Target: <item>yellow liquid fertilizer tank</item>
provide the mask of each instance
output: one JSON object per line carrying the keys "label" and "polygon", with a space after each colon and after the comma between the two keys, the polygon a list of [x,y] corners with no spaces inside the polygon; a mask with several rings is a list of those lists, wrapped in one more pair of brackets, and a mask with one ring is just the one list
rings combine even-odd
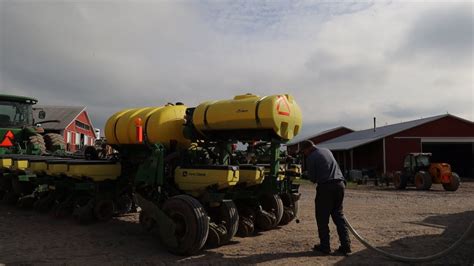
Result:
{"label": "yellow liquid fertilizer tank", "polygon": [[147,141],[153,144],[160,143],[168,147],[171,141],[176,141],[179,147],[189,147],[190,141],[185,138],[183,134],[183,128],[185,113],[187,107],[183,105],[168,105],[160,107],[151,107],[128,109],[123,110],[116,113],[107,120],[105,128],[105,135],[109,144],[141,144],[137,138],[137,119],[140,117],[143,129],[143,134],[147,136]]}
{"label": "yellow liquid fertilizer tank", "polygon": [[291,95],[285,94],[275,95],[262,97],[250,94],[236,96],[231,100],[210,101],[203,103],[196,107],[193,116],[193,124],[200,133],[205,136],[207,132],[233,130],[271,130],[275,136],[285,140],[290,140],[300,132],[302,124],[302,118],[301,111]]}

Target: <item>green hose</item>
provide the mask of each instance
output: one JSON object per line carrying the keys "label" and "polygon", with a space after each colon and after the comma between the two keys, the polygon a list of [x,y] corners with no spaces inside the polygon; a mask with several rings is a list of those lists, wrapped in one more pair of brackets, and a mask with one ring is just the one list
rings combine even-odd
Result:
{"label": "green hose", "polygon": [[408,257],[392,254],[380,249],[373,246],[367,242],[364,238],[359,235],[355,229],[354,229],[346,218],[344,219],[349,229],[356,238],[366,247],[394,260],[405,262],[426,262],[435,260],[442,257],[446,255],[457,247],[465,241],[470,233],[473,229],[474,225],[474,221],[473,220],[467,229],[459,239],[455,242],[448,248],[442,251],[432,255],[423,257]]}

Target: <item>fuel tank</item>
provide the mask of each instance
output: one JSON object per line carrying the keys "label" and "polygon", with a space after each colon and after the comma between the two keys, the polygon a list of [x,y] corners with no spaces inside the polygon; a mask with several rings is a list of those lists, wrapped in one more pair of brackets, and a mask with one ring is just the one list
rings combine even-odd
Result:
{"label": "fuel tank", "polygon": [[[160,143],[168,147],[173,140],[181,147],[189,147],[190,141],[185,138],[183,134],[183,128],[185,113],[187,107],[183,105],[166,105],[168,106],[127,109],[118,112],[111,116],[106,123],[105,130],[105,135],[109,144],[140,144],[137,138],[137,126],[141,124],[143,131],[143,135],[147,135],[147,141],[153,144]],[[141,122],[138,122],[138,117]]]}
{"label": "fuel tank", "polygon": [[251,94],[235,96],[232,100],[209,101],[201,104],[195,108],[192,119],[195,128],[204,136],[211,133],[215,134],[216,131],[232,131],[243,130],[254,133],[256,135],[260,134],[262,131],[271,132],[273,136],[284,140],[290,140],[300,132],[302,124],[302,117],[300,109],[291,95],[285,94],[275,95],[262,97]]}

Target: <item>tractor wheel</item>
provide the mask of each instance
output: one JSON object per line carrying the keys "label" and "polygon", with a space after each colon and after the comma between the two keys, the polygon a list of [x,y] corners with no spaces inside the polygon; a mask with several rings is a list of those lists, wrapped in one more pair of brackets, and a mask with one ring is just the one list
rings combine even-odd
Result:
{"label": "tractor wheel", "polygon": [[46,147],[45,142],[43,138],[44,137],[39,134],[35,134],[29,137],[29,145],[34,146],[36,145],[40,152],[40,154],[45,154],[46,152]]}
{"label": "tractor wheel", "polygon": [[115,212],[115,206],[113,201],[112,200],[104,199],[100,199],[102,200],[97,200],[94,207],[94,213],[97,220],[102,221],[106,221],[110,220],[113,216]]}
{"label": "tractor wheel", "polygon": [[402,175],[400,171],[398,171],[394,173],[393,178],[393,182],[396,189],[405,189],[407,184],[405,179]]}
{"label": "tractor wheel", "polygon": [[259,228],[263,230],[268,230],[276,227],[280,222],[283,216],[284,209],[282,200],[278,195],[274,194],[270,195],[266,195],[262,197],[260,201],[262,209],[257,214],[256,221]]}
{"label": "tractor wheel", "polygon": [[460,178],[457,173],[453,172],[452,173],[452,177],[451,175],[450,183],[446,184],[443,184],[444,189],[447,191],[455,191],[459,188],[460,184]]}
{"label": "tractor wheel", "polygon": [[179,195],[168,199],[163,205],[162,208],[163,212],[173,221],[175,228],[173,235],[174,239],[167,239],[167,236],[164,235],[160,229],[160,237],[163,244],[167,247],[170,252],[180,255],[190,255],[199,251],[204,245],[207,239],[209,231],[209,218],[200,202],[188,195]]}
{"label": "tractor wheel", "polygon": [[[226,244],[234,237],[237,232],[239,224],[239,217],[236,206],[232,200],[223,200],[219,207],[210,208],[208,213],[211,218],[210,230],[207,242],[206,241],[207,246],[214,247],[220,246]],[[218,234],[218,237],[214,236],[214,234]]]}
{"label": "tractor wheel", "polygon": [[43,136],[46,149],[49,152],[54,152],[58,150],[65,150],[66,144],[65,145],[64,137],[59,134],[53,133],[48,133]]}
{"label": "tractor wheel", "polygon": [[430,174],[424,171],[420,171],[415,174],[415,185],[417,190],[428,190],[431,188],[432,182],[432,178]]}

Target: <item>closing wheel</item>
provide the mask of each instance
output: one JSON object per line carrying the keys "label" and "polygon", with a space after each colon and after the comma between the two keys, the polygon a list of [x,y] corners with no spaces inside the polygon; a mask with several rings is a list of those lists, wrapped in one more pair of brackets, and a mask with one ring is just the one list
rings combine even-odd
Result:
{"label": "closing wheel", "polygon": [[[261,204],[262,210],[257,213],[257,225],[260,229],[267,230],[271,229],[277,226],[280,222],[283,216],[284,208],[283,203],[280,197],[276,193],[271,195],[266,195],[262,196],[260,200]],[[268,226],[268,221],[271,217],[272,222],[269,228]],[[264,218],[261,216],[267,216]]]}
{"label": "closing wheel", "polygon": [[[175,226],[174,234],[173,235],[174,239],[170,241],[169,239],[164,239],[165,237],[160,229],[160,237],[163,243],[168,249],[170,252],[181,255],[190,255],[195,253],[203,247],[207,239],[209,231],[209,219],[202,205],[195,199],[187,195],[179,195],[166,200],[162,207],[163,212],[172,220]],[[174,245],[169,243],[175,243]]]}
{"label": "closing wheel", "polygon": [[254,209],[247,207],[243,207],[239,209],[238,208],[239,214],[239,224],[237,234],[240,237],[247,237],[253,235],[255,231],[255,220],[256,214]]}
{"label": "closing wheel", "polygon": [[[239,216],[237,208],[232,200],[223,200],[218,207],[210,208],[208,211],[208,213],[211,218],[211,224],[214,226],[210,226],[210,230],[207,242],[208,246],[214,247],[226,244],[234,237],[237,232],[239,225]],[[220,235],[216,238],[211,236],[211,233],[216,233]]]}
{"label": "closing wheel", "polygon": [[424,171],[420,171],[416,173],[415,178],[415,185],[417,190],[429,190],[432,184],[432,179],[429,173],[428,173]]}
{"label": "closing wheel", "polygon": [[287,193],[285,193],[280,195],[282,201],[284,206],[284,209],[282,218],[279,224],[281,225],[285,225],[289,223],[296,217],[298,212],[299,204],[298,200],[294,200],[291,194]]}
{"label": "closing wheel", "polygon": [[457,173],[453,172],[452,171],[451,180],[450,178],[450,183],[444,184],[443,185],[444,189],[447,191],[455,191],[459,188],[460,184],[460,178]]}
{"label": "closing wheel", "polygon": [[115,206],[113,201],[109,199],[100,199],[96,201],[94,208],[94,214],[98,221],[106,221],[110,220],[113,216],[115,211]]}

